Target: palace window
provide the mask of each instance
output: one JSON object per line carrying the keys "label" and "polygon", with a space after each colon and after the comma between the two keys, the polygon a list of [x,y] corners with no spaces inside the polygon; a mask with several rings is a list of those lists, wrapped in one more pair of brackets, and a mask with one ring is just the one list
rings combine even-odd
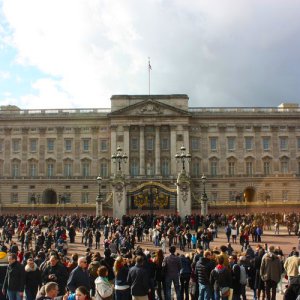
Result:
{"label": "palace window", "polygon": [[72,139],[65,139],[65,151],[69,152],[72,151]]}
{"label": "palace window", "polygon": [[54,175],[54,162],[48,162],[47,165],[47,177],[53,177]]}
{"label": "palace window", "polygon": [[235,174],[235,162],[231,160],[231,161],[228,162],[228,175],[230,176],[234,176]]}
{"label": "palace window", "polygon": [[16,160],[15,159],[12,163],[12,177],[16,177],[20,176],[20,161]]}
{"label": "palace window", "polygon": [[20,139],[13,139],[12,142],[12,152],[16,152],[15,153],[20,151]]}
{"label": "palace window", "polygon": [[0,152],[3,152],[4,146],[4,142],[1,138],[0,143]]}
{"label": "palace window", "polygon": [[271,163],[268,159],[268,161],[264,161],[263,164],[264,175],[266,175],[266,176],[271,174]]}
{"label": "palace window", "polygon": [[247,151],[252,150],[253,150],[253,137],[245,137],[245,148]]}
{"label": "palace window", "polygon": [[107,178],[108,176],[108,164],[106,160],[104,160],[100,162],[100,176],[103,178]]}
{"label": "palace window", "polygon": [[191,139],[191,147],[192,151],[195,151],[200,150],[200,138],[194,137],[192,138]]}
{"label": "palace window", "polygon": [[82,142],[83,151],[86,152],[90,151],[90,139],[83,139]]}
{"label": "palace window", "polygon": [[18,203],[18,193],[11,193],[11,203]]}
{"label": "palace window", "polygon": [[263,137],[262,140],[263,150],[265,151],[269,151],[270,149],[270,137]]}
{"label": "palace window", "polygon": [[154,174],[154,165],[153,161],[148,161],[146,164],[146,174],[149,176],[153,176]]}
{"label": "palace window", "polygon": [[139,164],[137,159],[132,159],[130,162],[130,175],[133,176],[138,176],[139,174]]}
{"label": "palace window", "polygon": [[212,159],[210,162],[210,172],[211,176],[217,176],[218,172],[218,161],[216,159]]}
{"label": "palace window", "polygon": [[[297,137],[297,149],[299,152],[300,148],[300,137]],[[1,143],[1,142],[0,141],[0,143]]]}
{"label": "palace window", "polygon": [[30,139],[29,146],[30,144],[30,148],[29,151],[33,153],[37,152],[37,139]]}
{"label": "palace window", "polygon": [[36,177],[37,175],[37,163],[35,161],[31,161],[29,164],[29,176],[32,177]]}
{"label": "palace window", "polygon": [[146,150],[151,151],[154,149],[154,139],[152,138],[147,138],[146,141]]}
{"label": "palace window", "polygon": [[280,137],[280,150],[285,151],[283,150],[288,150],[288,138],[286,137]]}
{"label": "palace window", "polygon": [[284,202],[288,201],[288,191],[287,190],[283,190],[282,193],[282,201]]}
{"label": "palace window", "polygon": [[132,137],[131,139],[131,143],[130,147],[132,151],[138,151],[139,149],[139,141],[137,137]]}
{"label": "palace window", "polygon": [[47,151],[49,152],[53,152],[54,150],[55,144],[55,140],[53,139],[47,139]]}
{"label": "palace window", "polygon": [[280,165],[281,173],[283,174],[287,174],[289,171],[288,158],[284,157],[286,158],[282,158],[280,161]]}
{"label": "palace window", "polygon": [[251,161],[246,161],[246,175],[248,176],[252,176],[253,174],[253,162]]}
{"label": "palace window", "polygon": [[227,140],[228,151],[234,151],[235,149],[235,137],[228,137]]}
{"label": "palace window", "polygon": [[91,161],[85,160],[83,161],[82,162],[82,166],[81,164],[82,170],[82,176],[85,177],[86,177],[90,176],[90,162]]}
{"label": "palace window", "polygon": [[169,150],[169,138],[162,138],[161,141],[161,150]]}
{"label": "palace window", "polygon": [[162,176],[166,177],[170,175],[170,166],[169,159],[164,158],[163,160],[162,158],[162,163],[161,168]]}
{"label": "palace window", "polygon": [[100,139],[100,151],[103,152],[107,152],[108,150],[108,139]]}
{"label": "palace window", "polygon": [[64,164],[64,176],[67,177],[71,177],[73,173],[72,171],[73,167],[72,161],[68,160],[69,161],[65,161]]}
{"label": "palace window", "polygon": [[211,137],[210,140],[210,147],[211,151],[217,151],[217,137]]}
{"label": "palace window", "polygon": [[193,172],[191,172],[193,177],[201,177],[201,169],[200,160],[198,159],[194,159],[192,162],[192,166],[191,171]]}

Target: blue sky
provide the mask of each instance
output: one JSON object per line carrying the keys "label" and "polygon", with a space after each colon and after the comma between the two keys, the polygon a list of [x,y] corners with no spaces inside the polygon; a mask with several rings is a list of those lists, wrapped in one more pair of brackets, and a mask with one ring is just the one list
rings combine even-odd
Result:
{"label": "blue sky", "polygon": [[204,0],[129,0],[121,1],[99,0],[0,0],[0,105],[16,105],[23,109],[32,108],[109,107],[111,94],[148,94],[148,57],[151,56],[151,94],[187,94],[190,98],[190,106],[277,106],[283,102],[299,103],[300,54],[300,2],[292,0],[220,0],[216,1]]}

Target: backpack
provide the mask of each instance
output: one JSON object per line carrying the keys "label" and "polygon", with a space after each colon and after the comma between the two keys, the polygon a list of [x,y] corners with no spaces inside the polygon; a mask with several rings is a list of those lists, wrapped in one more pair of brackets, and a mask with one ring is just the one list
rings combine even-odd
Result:
{"label": "backpack", "polygon": [[240,284],[245,285],[247,284],[247,276],[245,267],[242,265],[240,265]]}

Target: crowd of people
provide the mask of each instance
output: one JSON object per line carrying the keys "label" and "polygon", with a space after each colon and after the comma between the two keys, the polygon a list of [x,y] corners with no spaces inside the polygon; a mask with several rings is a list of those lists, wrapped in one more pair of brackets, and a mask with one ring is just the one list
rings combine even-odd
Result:
{"label": "crowd of people", "polygon": [[[292,224],[296,229],[300,219],[298,214],[281,215],[277,214],[228,216],[220,214],[204,216],[192,215],[181,219],[178,215],[160,216],[146,215],[124,216],[121,220],[106,216],[101,217],[72,215],[60,216],[0,216],[1,236],[0,269],[1,299],[18,300],[24,297],[29,300],[39,300],[59,298],[66,300],[88,300],[92,297],[98,300],[147,300],[172,300],[176,294],[177,300],[214,299],[246,299],[246,289],[252,290],[253,299],[276,299],[276,292],[284,294],[285,299],[296,299],[300,293],[300,280],[298,269],[300,262],[298,249],[294,247],[286,260],[280,248],[262,244],[264,230],[270,229],[266,220],[271,220],[274,227]],[[80,255],[76,253],[69,253],[69,244],[82,243],[86,251]],[[221,235],[226,235],[227,244],[212,248],[211,243]],[[286,290],[282,282],[286,275],[289,284]],[[141,246],[149,242],[154,244],[147,248]],[[295,229],[294,233],[298,235],[300,231]]]}

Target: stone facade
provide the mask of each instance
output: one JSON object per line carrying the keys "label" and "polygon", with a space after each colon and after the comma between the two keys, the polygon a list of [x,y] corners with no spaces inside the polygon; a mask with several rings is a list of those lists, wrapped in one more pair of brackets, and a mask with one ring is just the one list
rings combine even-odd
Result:
{"label": "stone facade", "polygon": [[[95,209],[95,201],[98,194],[97,175],[103,178],[100,188],[105,197],[104,209],[109,209],[115,202],[121,205],[112,193],[115,189],[113,182],[118,166],[111,158],[119,145],[128,156],[128,162],[120,164],[124,176],[124,191],[130,191],[121,197],[127,202],[123,210],[134,211],[139,203],[138,209],[178,212],[181,204],[176,202],[177,178],[182,169],[182,163],[177,163],[174,157],[183,144],[192,157],[191,162],[185,162],[186,171],[189,176],[189,194],[193,209],[199,208],[202,190],[201,177],[203,173],[207,176],[206,192],[210,206],[247,206],[297,205],[300,201],[299,177],[300,171],[300,110],[297,105],[287,104],[272,108],[202,108],[188,107],[188,95],[161,95],[141,96],[120,95],[111,97],[111,109],[89,109],[25,110],[3,107],[0,111],[0,206],[2,210],[17,208],[30,209],[48,208],[56,211],[77,209],[82,212]],[[145,193],[145,199],[152,199],[151,207],[139,202],[135,194],[130,192],[146,182],[154,182]]]}

